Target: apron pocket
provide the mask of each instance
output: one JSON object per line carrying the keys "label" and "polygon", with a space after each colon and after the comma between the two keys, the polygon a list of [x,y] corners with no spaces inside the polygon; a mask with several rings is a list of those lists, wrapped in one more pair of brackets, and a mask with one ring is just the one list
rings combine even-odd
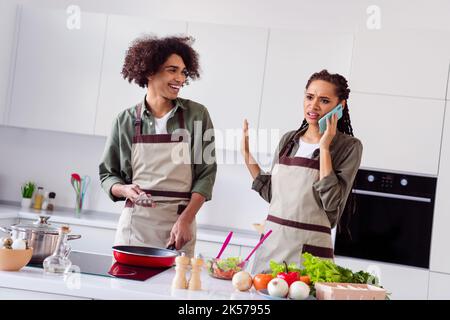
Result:
{"label": "apron pocket", "polygon": [[180,204],[179,206],[178,204],[177,214],[179,215],[184,211],[187,206],[188,205],[184,205]]}
{"label": "apron pocket", "polygon": [[323,258],[330,259],[334,259],[334,252],[332,248],[323,247],[310,245],[308,244],[304,244],[303,246],[302,253],[306,252],[318,257]]}

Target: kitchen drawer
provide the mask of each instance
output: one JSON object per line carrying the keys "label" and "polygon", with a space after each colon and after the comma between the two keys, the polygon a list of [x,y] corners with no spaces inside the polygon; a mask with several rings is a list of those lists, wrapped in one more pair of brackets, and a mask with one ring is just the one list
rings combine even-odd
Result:
{"label": "kitchen drawer", "polygon": [[[216,257],[219,252],[222,245],[222,243],[206,241],[197,240],[195,250],[195,254],[202,254],[203,257],[207,259],[212,257]],[[235,256],[235,257],[240,255],[240,246],[234,245],[229,244],[226,248],[222,255],[223,258]]]}

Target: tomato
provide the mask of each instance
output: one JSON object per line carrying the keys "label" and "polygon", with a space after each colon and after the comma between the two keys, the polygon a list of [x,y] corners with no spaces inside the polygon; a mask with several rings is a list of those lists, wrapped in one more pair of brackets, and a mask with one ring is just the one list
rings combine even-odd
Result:
{"label": "tomato", "polygon": [[273,278],[274,277],[270,274],[257,274],[253,279],[253,284],[256,290],[268,289],[267,288],[268,284]]}
{"label": "tomato", "polygon": [[308,285],[310,285],[310,277],[307,275],[303,276],[300,276],[300,279],[299,280],[307,284]]}

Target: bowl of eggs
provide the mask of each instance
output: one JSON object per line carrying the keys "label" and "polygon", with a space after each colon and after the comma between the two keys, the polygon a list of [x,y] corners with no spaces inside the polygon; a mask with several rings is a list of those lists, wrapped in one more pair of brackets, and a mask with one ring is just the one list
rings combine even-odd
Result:
{"label": "bowl of eggs", "polygon": [[0,251],[0,271],[18,271],[30,262],[33,252],[33,248],[28,247],[26,241],[22,239],[3,238],[0,243],[1,246]]}

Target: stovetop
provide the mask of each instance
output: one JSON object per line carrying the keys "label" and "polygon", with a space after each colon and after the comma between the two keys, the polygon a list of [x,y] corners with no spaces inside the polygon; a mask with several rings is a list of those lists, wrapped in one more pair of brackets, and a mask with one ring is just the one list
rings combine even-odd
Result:
{"label": "stovetop", "polygon": [[[113,256],[77,251],[71,251],[69,258],[71,261],[74,272],[79,272],[83,274],[108,277],[115,277],[135,280],[144,281],[170,268],[152,268],[131,266],[120,264],[114,261]],[[29,264],[30,267],[35,267],[43,269],[43,264]]]}

